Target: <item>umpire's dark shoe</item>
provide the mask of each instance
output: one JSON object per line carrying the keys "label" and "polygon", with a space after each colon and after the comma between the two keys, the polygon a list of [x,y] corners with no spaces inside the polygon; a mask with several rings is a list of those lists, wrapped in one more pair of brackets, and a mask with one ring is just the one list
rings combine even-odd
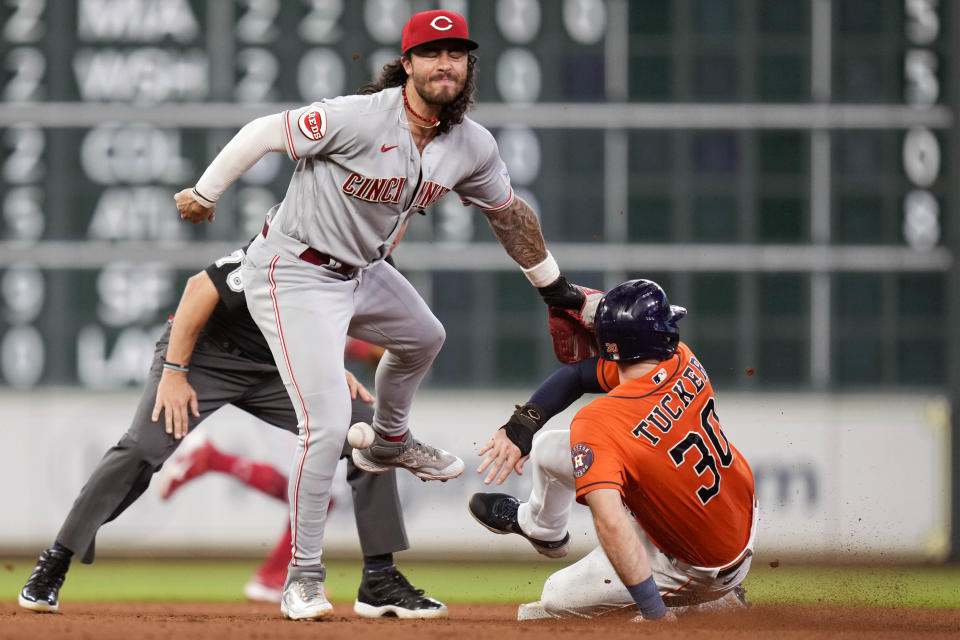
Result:
{"label": "umpire's dark shoe", "polygon": [[471,496],[468,505],[469,513],[482,525],[494,533],[503,534],[514,533],[526,538],[539,553],[552,558],[560,558],[567,555],[570,543],[570,536],[567,532],[562,539],[555,541],[546,541],[533,538],[524,533],[518,522],[517,515],[520,502],[511,495],[499,493],[476,493]]}
{"label": "umpire's dark shoe", "polygon": [[38,612],[56,612],[58,608],[58,594],[70,564],[70,553],[54,548],[50,548],[42,552],[32,573],[19,595],[18,602],[21,607]]}
{"label": "umpire's dark shoe", "polygon": [[395,566],[382,569],[364,571],[354,608],[355,613],[363,617],[371,618],[384,617],[411,618],[448,618],[448,610],[445,604],[432,598],[425,596],[423,589],[415,589]]}

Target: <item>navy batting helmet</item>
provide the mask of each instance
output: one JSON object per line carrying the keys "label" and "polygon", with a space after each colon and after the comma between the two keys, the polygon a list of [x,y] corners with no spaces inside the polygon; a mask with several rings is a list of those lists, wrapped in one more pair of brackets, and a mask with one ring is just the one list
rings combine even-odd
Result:
{"label": "navy batting helmet", "polygon": [[603,359],[623,362],[642,359],[665,360],[673,355],[679,343],[679,332],[677,322],[686,315],[686,308],[669,304],[665,291],[656,283],[649,280],[638,279],[625,282],[608,291],[600,301],[595,318],[595,332],[600,354]]}

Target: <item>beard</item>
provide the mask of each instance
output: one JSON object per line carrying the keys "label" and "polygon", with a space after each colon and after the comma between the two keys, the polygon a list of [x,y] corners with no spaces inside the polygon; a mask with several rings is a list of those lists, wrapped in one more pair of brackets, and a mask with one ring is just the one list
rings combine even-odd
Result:
{"label": "beard", "polygon": [[[444,106],[456,100],[462,92],[465,84],[465,78],[459,78],[453,74],[446,74],[440,73],[428,78],[420,77],[415,73],[413,77],[414,86],[421,99],[428,104],[439,106]],[[455,85],[443,85],[438,87],[429,85],[430,81],[440,80],[445,78],[453,80]]]}

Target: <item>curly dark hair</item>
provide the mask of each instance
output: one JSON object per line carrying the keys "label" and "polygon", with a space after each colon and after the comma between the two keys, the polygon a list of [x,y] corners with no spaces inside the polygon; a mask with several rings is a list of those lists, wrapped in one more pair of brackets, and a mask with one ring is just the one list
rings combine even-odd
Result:
{"label": "curly dark hair", "polygon": [[[440,122],[437,128],[438,134],[446,133],[455,125],[462,123],[464,115],[475,104],[476,86],[476,69],[478,58],[473,54],[469,52],[468,57],[466,79],[463,90],[453,101],[443,106],[439,115]],[[364,84],[358,89],[357,94],[372,94],[388,88],[397,87],[405,85],[408,75],[404,69],[401,56],[384,66],[378,80]]]}

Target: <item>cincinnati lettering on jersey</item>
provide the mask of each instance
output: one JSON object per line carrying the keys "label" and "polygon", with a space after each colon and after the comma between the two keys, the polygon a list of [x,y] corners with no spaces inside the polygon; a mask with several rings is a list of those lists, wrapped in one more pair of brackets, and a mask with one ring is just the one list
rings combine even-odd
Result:
{"label": "cincinnati lettering on jersey", "polygon": [[343,192],[358,199],[370,202],[399,203],[402,190],[407,177],[375,178],[366,177],[357,173],[351,173],[342,186]]}
{"label": "cincinnati lettering on jersey", "polygon": [[440,184],[430,181],[425,181],[421,186],[420,190],[415,198],[412,206],[422,208],[426,208],[433,204],[451,190]]}
{"label": "cincinnati lettering on jersey", "polygon": [[705,369],[695,358],[691,358],[688,365],[676,380],[670,390],[664,394],[659,403],[652,409],[648,415],[633,428],[632,433],[635,438],[646,437],[654,446],[660,441],[660,437],[651,432],[652,428],[664,433],[669,432],[675,421],[680,419],[684,411],[706,386],[707,375]]}

